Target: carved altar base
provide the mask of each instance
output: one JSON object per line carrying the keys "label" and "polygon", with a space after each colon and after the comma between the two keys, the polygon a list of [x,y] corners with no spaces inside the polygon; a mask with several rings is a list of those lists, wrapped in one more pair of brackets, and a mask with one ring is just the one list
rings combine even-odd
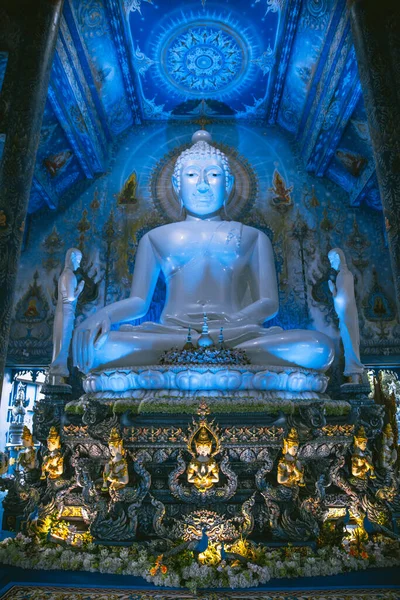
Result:
{"label": "carved altar base", "polygon": [[[201,536],[204,528],[210,537],[216,530],[221,539],[231,540],[243,535],[266,541],[307,543],[316,541],[326,520],[338,519],[350,510],[354,523],[368,513],[370,521],[388,523],[399,507],[396,498],[398,485],[392,468],[381,468],[378,455],[384,422],[384,409],[365,396],[347,393],[346,400],[329,398],[326,392],[327,378],[314,370],[292,369],[243,364],[192,364],[161,365],[90,372],[84,383],[85,394],[62,406],[66,395],[57,387],[47,386],[35,416],[35,437],[44,443],[54,421],[61,435],[64,473],[56,479],[39,480],[21,488],[27,511],[36,505],[40,523],[50,509],[62,524],[61,530],[73,539],[88,535],[103,543],[131,543],[135,540],[160,538],[174,542],[191,535]],[[354,456],[361,465],[365,453],[365,462],[375,460],[376,477],[358,478],[352,473]],[[355,448],[355,437],[360,430],[367,440],[368,449]],[[78,527],[74,533],[69,521],[72,514]],[[45,462],[47,454],[44,449],[41,460]],[[16,488],[15,497],[22,493]]]}
{"label": "carved altar base", "polygon": [[[76,469],[84,468],[89,475],[88,490],[76,488],[73,494],[64,496],[63,503],[81,503],[85,514],[93,515],[86,519],[90,530],[101,540],[143,539],[154,534],[172,539],[182,537],[182,524],[199,518],[199,511],[209,515],[206,520],[220,519],[226,524],[232,516],[246,524],[246,532],[255,539],[304,542],[316,540],[325,518],[343,516],[349,506],[354,515],[362,515],[367,493],[370,519],[388,509],[376,500],[376,492],[383,484],[374,480],[362,482],[353,481],[351,475],[351,458],[354,436],[360,425],[364,427],[372,444],[380,433],[383,421],[383,408],[372,404],[350,408],[350,404],[338,401],[298,401],[289,412],[276,411],[275,415],[265,412],[212,413],[205,417],[183,414],[136,414],[128,409],[123,412],[115,412],[116,404],[100,402],[86,397],[86,401],[67,405],[62,434],[65,446],[69,449]],[[194,429],[205,419],[219,439],[220,447],[215,459],[219,472],[219,481],[206,491],[201,491],[189,483],[187,472],[191,460],[189,449]],[[109,456],[107,441],[114,426],[120,431],[129,467],[129,485],[119,495],[102,493],[89,510],[85,499],[91,486],[98,486],[104,465]],[[282,447],[285,436],[294,428],[298,436],[298,457],[304,469],[305,485],[288,487],[278,484],[278,466],[282,458]],[[109,503],[120,508],[128,518],[122,527],[119,515],[111,516],[104,507]],[[196,404],[204,409],[205,401]]]}

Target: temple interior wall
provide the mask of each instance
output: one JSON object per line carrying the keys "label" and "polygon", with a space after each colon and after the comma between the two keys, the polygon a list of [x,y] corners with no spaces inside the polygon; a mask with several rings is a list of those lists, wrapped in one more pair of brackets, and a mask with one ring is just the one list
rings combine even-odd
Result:
{"label": "temple interior wall", "polygon": [[[227,214],[265,231],[272,240],[279,283],[280,309],[278,316],[269,323],[286,328],[315,328],[333,337],[339,349],[337,322],[327,282],[331,271],[326,253],[333,247],[342,247],[355,278],[361,333],[361,353],[365,364],[391,363],[400,352],[400,327],[396,312],[392,279],[382,214],[366,207],[350,207],[347,193],[326,178],[317,178],[307,173],[292,137],[279,129],[269,127],[259,122],[244,125],[233,121],[215,123],[205,125],[217,143],[234,159],[237,191],[232,206],[227,206]],[[105,305],[128,296],[138,240],[147,230],[172,220],[179,210],[169,182],[170,169],[179,149],[190,142],[191,134],[200,127],[195,120],[190,123],[169,122],[164,125],[154,123],[132,128],[119,144],[112,158],[107,174],[97,179],[76,199],[62,198],[57,212],[40,211],[32,217],[20,264],[8,358],[9,365],[47,365],[52,357],[52,324],[56,301],[57,283],[67,248],[74,246],[82,250],[84,259],[78,276],[85,278],[85,286],[77,308],[78,321]],[[163,280],[159,280],[153,302],[147,315],[141,321],[158,319],[163,306],[164,290]],[[341,352],[332,370],[340,373]]]}

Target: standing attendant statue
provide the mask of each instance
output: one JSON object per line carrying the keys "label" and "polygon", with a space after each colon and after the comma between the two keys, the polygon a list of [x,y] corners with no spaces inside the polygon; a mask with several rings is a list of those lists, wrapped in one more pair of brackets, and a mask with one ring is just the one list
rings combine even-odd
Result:
{"label": "standing attendant statue", "polygon": [[364,371],[364,367],[360,360],[360,339],[358,313],[355,299],[354,280],[353,275],[348,268],[344,254],[342,250],[338,248],[334,248],[328,252],[328,258],[333,269],[338,272],[336,279],[336,283],[328,281],[329,288],[332,294],[335,308],[339,321],[339,327],[344,349],[345,366],[344,375],[350,377],[350,383],[357,384],[361,383],[361,377]]}
{"label": "standing attendant statue", "polygon": [[78,284],[74,272],[78,269],[82,259],[82,255],[81,251],[75,248],[71,248],[66,252],[65,265],[58,282],[58,297],[54,322],[53,335],[53,357],[49,372],[50,377],[68,377],[70,373],[67,364],[70,344],[72,336],[77,300],[83,289],[84,285],[84,280]]}

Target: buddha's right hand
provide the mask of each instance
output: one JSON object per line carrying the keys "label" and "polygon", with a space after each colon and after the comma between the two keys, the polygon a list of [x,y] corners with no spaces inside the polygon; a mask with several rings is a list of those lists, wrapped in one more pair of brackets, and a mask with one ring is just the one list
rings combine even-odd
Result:
{"label": "buddha's right hand", "polygon": [[95,351],[100,349],[106,341],[111,327],[111,322],[109,316],[99,312],[82,322],[75,331],[73,339],[73,351],[74,363],[82,372],[86,373],[92,368],[95,355]]}

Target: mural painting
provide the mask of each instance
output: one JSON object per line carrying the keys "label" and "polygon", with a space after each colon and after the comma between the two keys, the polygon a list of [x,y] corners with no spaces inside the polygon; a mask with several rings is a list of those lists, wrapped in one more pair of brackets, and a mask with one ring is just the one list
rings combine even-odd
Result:
{"label": "mural painting", "polygon": [[[238,219],[265,232],[272,240],[279,281],[280,312],[268,325],[278,325],[284,328],[314,328],[334,337],[339,348],[337,321],[328,287],[331,272],[327,254],[332,247],[342,247],[355,278],[361,329],[361,351],[367,361],[382,352],[397,354],[400,344],[400,328],[395,317],[393,292],[382,221],[380,213],[343,210],[347,199],[341,188],[326,179],[320,180],[307,173],[289,136],[276,128],[256,124],[243,126],[232,120],[221,125],[216,122],[209,125],[214,141],[230,158],[237,179],[226,209],[228,218]],[[61,269],[61,258],[66,248],[75,246],[83,252],[83,259],[76,275],[86,282],[77,307],[78,322],[98,308],[128,296],[138,241],[149,230],[159,225],[182,219],[181,211],[169,181],[176,156],[187,146],[196,124],[170,123],[162,127],[158,124],[137,126],[114,157],[111,172],[100,178],[55,220],[50,213],[32,219],[30,234],[31,244],[22,259],[19,277],[19,299],[28,293],[26,282],[37,269],[36,280],[46,299],[44,321],[51,323],[56,303],[56,282]],[[24,342],[27,361],[39,353],[41,365],[49,362],[51,326],[37,339],[28,328],[18,309],[15,316],[9,356],[16,361],[19,346]],[[149,313],[139,322],[158,320],[164,302],[165,286],[161,277]]]}

